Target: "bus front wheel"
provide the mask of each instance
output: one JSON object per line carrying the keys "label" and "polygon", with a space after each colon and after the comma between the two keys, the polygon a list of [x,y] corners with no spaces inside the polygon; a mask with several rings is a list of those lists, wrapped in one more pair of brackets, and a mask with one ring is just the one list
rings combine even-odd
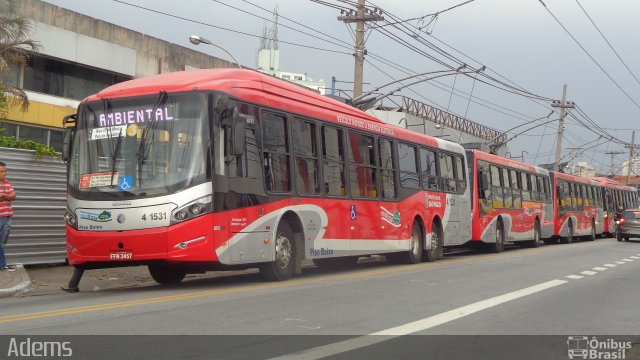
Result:
{"label": "bus front wheel", "polygon": [[260,273],[266,281],[283,281],[288,279],[293,275],[295,268],[295,239],[290,225],[286,222],[281,222],[276,233],[275,242],[275,257],[274,261],[262,264],[260,267]]}
{"label": "bus front wheel", "polygon": [[569,220],[568,225],[568,232],[567,237],[563,237],[560,241],[564,244],[571,244],[573,241],[574,232],[573,225],[571,220]]}
{"label": "bus front wheel", "polygon": [[428,262],[432,262],[443,256],[443,238],[441,228],[438,222],[433,222],[431,230],[431,238],[429,242],[427,242],[423,255],[423,260]]}
{"label": "bus front wheel", "polygon": [[155,281],[160,284],[166,285],[177,284],[181,282],[184,278],[186,276],[186,272],[183,270],[173,268],[163,265],[149,265],[148,268],[150,274]]}

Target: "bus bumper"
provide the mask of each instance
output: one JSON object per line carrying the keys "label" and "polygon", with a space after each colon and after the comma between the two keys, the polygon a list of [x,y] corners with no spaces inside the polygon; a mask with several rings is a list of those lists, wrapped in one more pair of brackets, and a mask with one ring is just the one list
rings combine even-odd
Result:
{"label": "bus bumper", "polygon": [[89,265],[93,263],[99,267],[123,266],[157,262],[218,262],[214,246],[211,215],[205,215],[200,217],[167,227],[139,230],[117,231],[80,231],[67,225],[66,233],[67,239],[67,252],[69,264],[74,266]]}

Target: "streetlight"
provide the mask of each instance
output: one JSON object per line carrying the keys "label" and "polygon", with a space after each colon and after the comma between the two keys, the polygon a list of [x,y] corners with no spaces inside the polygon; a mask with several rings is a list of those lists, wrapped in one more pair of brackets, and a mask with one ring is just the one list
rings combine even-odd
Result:
{"label": "streetlight", "polygon": [[460,143],[462,137],[462,133],[459,131],[448,128],[441,124],[436,124],[435,127],[437,129],[442,129],[440,137],[447,136],[451,136],[449,135],[443,135],[445,129],[449,130],[450,132],[454,132],[458,134],[458,140],[455,142]]}
{"label": "streetlight", "polygon": [[201,44],[201,43],[213,46],[218,48],[222,50],[228,54],[234,61],[238,68],[242,68],[241,67],[239,63],[232,54],[222,47],[198,35],[193,35],[189,37],[189,40],[192,44],[197,45]]}

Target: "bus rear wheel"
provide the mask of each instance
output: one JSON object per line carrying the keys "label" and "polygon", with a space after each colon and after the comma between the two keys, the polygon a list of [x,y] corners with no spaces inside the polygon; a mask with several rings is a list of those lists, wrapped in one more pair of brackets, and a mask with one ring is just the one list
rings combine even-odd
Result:
{"label": "bus rear wheel", "polygon": [[186,271],[178,269],[169,267],[164,265],[149,265],[148,268],[150,274],[155,281],[160,284],[166,285],[177,284],[181,282],[186,275]]}
{"label": "bus rear wheel", "polygon": [[423,260],[427,262],[432,262],[443,256],[443,238],[441,228],[438,222],[433,222],[431,229],[431,237],[430,241],[426,243],[426,247],[423,253]]}
{"label": "bus rear wheel", "polygon": [[496,225],[496,230],[495,243],[493,243],[489,244],[489,249],[491,252],[498,253],[504,251],[505,243],[505,239],[504,226],[502,221],[500,220],[499,219]]}
{"label": "bus rear wheel", "polygon": [[261,265],[260,268],[260,273],[265,280],[272,281],[283,281],[288,279],[293,275],[295,268],[295,239],[290,225],[286,222],[282,222],[278,227],[275,239],[275,260]]}
{"label": "bus rear wheel", "polygon": [[593,221],[591,225],[591,230],[590,234],[587,238],[588,241],[594,241],[596,238],[596,231],[595,224]]}
{"label": "bus rear wheel", "polygon": [[541,234],[541,229],[539,220],[536,219],[534,225],[534,236],[533,240],[529,241],[527,245],[532,248],[537,248],[540,246]]}
{"label": "bus rear wheel", "polygon": [[573,241],[574,232],[573,225],[571,220],[569,220],[568,225],[568,232],[567,236],[562,238],[561,241],[564,244],[571,244]]}
{"label": "bus rear wheel", "polygon": [[412,228],[410,243],[410,250],[399,255],[400,262],[407,264],[415,264],[420,262],[422,258],[423,252],[423,248],[424,238],[422,229],[420,225],[417,221],[414,221]]}

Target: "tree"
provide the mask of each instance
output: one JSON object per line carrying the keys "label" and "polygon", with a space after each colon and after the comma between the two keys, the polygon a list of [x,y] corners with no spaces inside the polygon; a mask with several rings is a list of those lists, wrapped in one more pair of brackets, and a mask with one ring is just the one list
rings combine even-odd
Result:
{"label": "tree", "polygon": [[[38,52],[40,48],[40,44],[30,38],[33,27],[32,22],[28,19],[18,14],[17,9],[18,0],[0,0],[0,77],[4,77],[10,74],[11,71],[15,71],[15,66],[27,68],[29,55]],[[0,115],[4,115],[10,106],[19,105],[23,111],[27,110],[29,103],[27,95],[22,89],[15,87],[0,80]]]}

